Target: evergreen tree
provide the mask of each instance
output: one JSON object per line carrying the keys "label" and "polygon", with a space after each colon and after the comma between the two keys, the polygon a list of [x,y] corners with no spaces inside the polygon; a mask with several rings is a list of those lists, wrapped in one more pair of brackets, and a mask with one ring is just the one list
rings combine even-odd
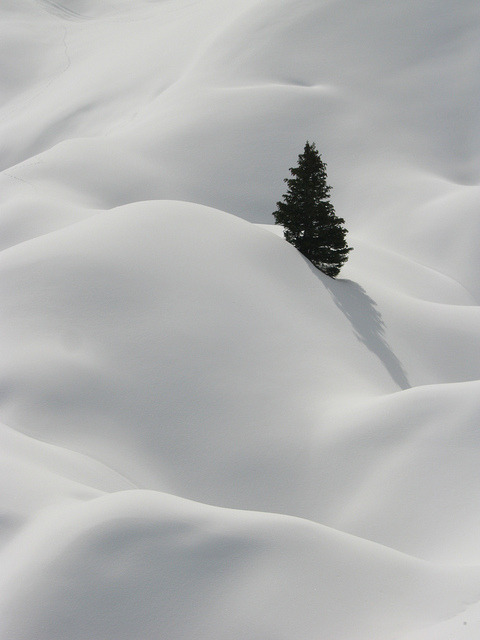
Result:
{"label": "evergreen tree", "polygon": [[319,269],[334,278],[348,258],[348,254],[352,249],[348,247],[345,238],[347,232],[343,225],[345,221],[336,216],[334,208],[328,199],[331,187],[327,185],[326,165],[322,161],[314,143],[310,144],[307,140],[303,154],[299,154],[298,165],[290,170],[293,177],[284,179],[288,186],[288,191],[283,196],[283,201],[277,202],[277,210],[273,213],[276,223],[284,226],[285,239],[294,246]]}

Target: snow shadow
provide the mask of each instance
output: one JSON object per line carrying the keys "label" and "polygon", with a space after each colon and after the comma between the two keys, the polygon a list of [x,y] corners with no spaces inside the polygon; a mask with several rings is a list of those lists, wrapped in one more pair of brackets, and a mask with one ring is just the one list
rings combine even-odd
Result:
{"label": "snow shadow", "polygon": [[333,280],[326,277],[323,281],[335,303],[349,321],[357,337],[369,350],[375,354],[382,363],[395,383],[403,390],[411,387],[405,372],[401,363],[392,350],[385,338],[385,324],[375,302],[358,283],[350,280]]}

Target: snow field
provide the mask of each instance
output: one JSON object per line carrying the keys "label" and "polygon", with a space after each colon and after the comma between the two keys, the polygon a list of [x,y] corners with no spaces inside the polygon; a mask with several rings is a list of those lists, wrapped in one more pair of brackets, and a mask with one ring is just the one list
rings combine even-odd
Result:
{"label": "snow field", "polygon": [[[479,372],[478,72],[479,13],[476,1],[386,4],[377,0],[273,0],[238,3],[233,0],[102,0],[7,0],[1,4],[0,148],[0,420],[0,636],[1,640],[173,639],[270,640],[479,640]],[[327,164],[336,212],[346,219],[354,252],[337,282],[316,271],[268,225],[285,176],[306,139],[315,140]]]}

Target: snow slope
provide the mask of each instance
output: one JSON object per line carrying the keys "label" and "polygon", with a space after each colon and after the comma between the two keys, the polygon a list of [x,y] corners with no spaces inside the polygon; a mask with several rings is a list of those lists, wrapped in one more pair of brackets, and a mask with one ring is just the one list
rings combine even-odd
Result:
{"label": "snow slope", "polygon": [[[477,640],[480,635],[480,448],[479,127],[479,10],[474,0],[388,3],[350,0],[136,0],[5,0],[1,6],[0,209],[0,441],[0,640],[180,639]],[[354,252],[335,282],[316,270],[268,225],[285,176],[307,138],[315,140],[327,163],[336,211],[346,219]]]}

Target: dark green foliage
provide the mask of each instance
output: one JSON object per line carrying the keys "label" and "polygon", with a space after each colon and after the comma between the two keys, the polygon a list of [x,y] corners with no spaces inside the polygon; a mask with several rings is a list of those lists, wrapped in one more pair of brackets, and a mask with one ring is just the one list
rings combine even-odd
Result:
{"label": "dark green foliage", "polygon": [[343,228],[344,220],[336,216],[334,208],[328,199],[331,187],[327,185],[326,165],[322,161],[314,143],[306,142],[303,154],[299,154],[298,165],[290,170],[293,177],[284,179],[288,186],[288,191],[283,197],[283,201],[277,203],[277,210],[273,213],[276,223],[284,226],[285,239],[294,246],[319,269],[334,278],[348,258],[348,254],[352,249],[348,247],[345,238],[347,231]]}

